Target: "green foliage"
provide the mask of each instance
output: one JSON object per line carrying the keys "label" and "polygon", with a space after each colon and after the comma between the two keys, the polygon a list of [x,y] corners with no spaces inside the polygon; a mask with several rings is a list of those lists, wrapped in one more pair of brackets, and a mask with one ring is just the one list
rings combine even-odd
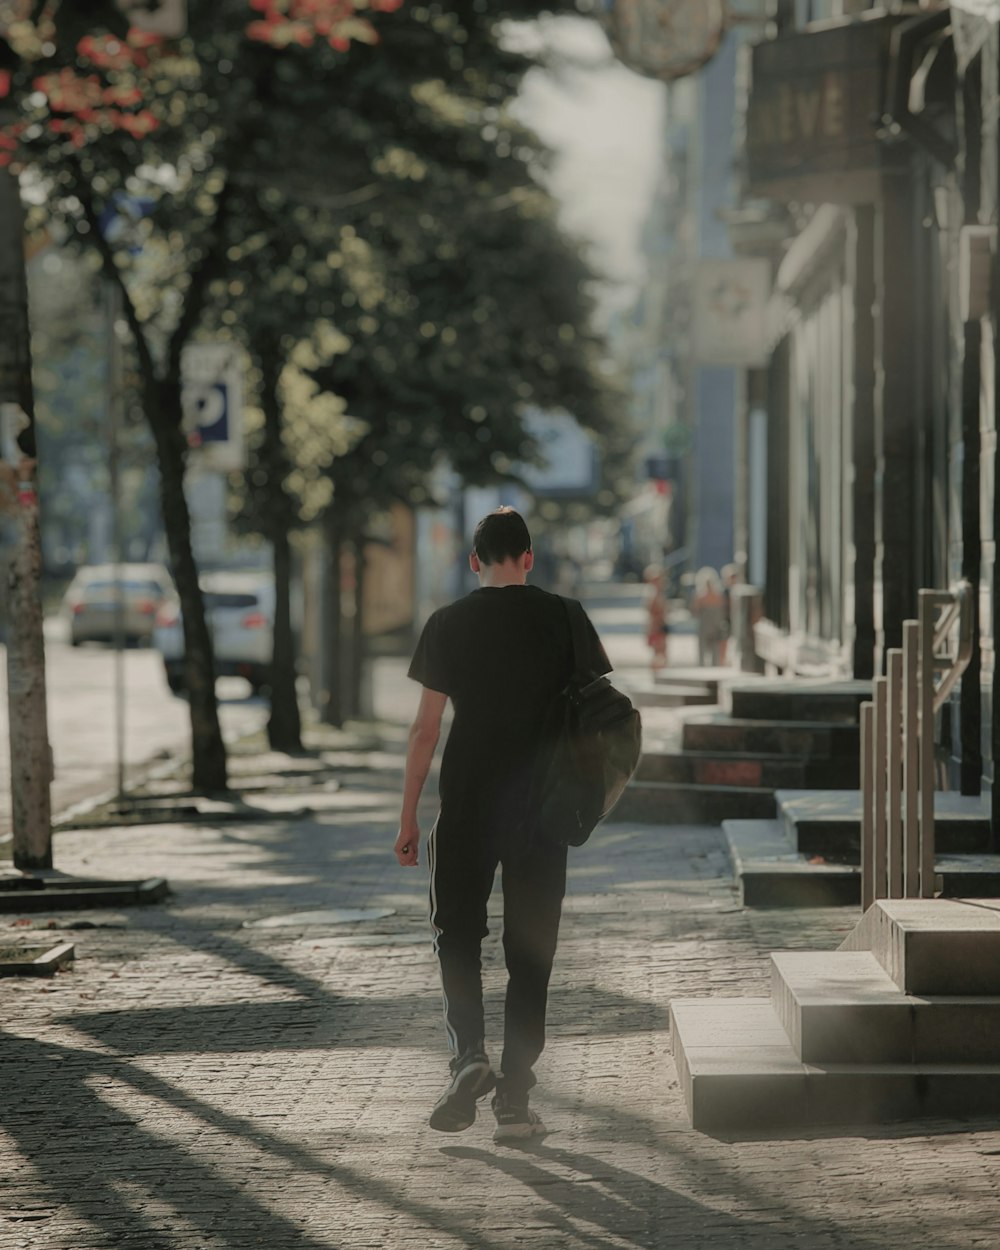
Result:
{"label": "green foliage", "polygon": [[[350,189],[320,190],[301,169],[274,180],[242,220],[247,235],[230,253],[228,276],[213,286],[217,322],[283,356],[284,468],[274,465],[274,448],[259,442],[248,478],[242,518],[266,528],[276,470],[301,519],[308,520],[332,500],[346,515],[367,515],[397,499],[426,502],[428,474],[444,453],[467,482],[480,484],[506,477],[535,453],[521,422],[525,405],[569,409],[585,427],[610,437],[615,426],[609,389],[598,372],[602,346],[590,327],[589,273],[555,222],[554,206],[535,178],[546,158],[536,139],[508,118],[509,97],[530,62],[503,51],[493,13],[464,28],[452,12],[440,30],[427,9],[413,8],[385,18],[378,58],[360,57],[344,65],[335,99],[314,99],[310,122],[327,136],[314,159],[336,155],[336,169],[363,170]],[[461,49],[461,73],[455,74],[455,48]]]}
{"label": "green foliage", "polygon": [[[427,475],[444,452],[469,483],[492,482],[534,455],[520,418],[525,405],[568,409],[585,427],[609,436],[614,426],[607,388],[598,373],[601,345],[590,329],[589,273],[555,221],[554,205],[537,180],[547,158],[536,139],[510,117],[509,106],[532,60],[504,45],[503,22],[538,16],[529,4],[461,0],[448,6],[408,3],[396,11],[368,13],[379,43],[341,51],[326,42],[278,47],[248,36],[246,0],[189,0],[189,35],[147,53],[145,62],[104,70],[115,92],[136,91],[157,125],[140,137],[91,120],[79,148],[46,127],[41,114],[19,136],[39,180],[51,191],[43,212],[65,217],[82,238],[96,241],[130,293],[134,327],[161,370],[176,367],[180,349],[200,321],[245,341],[261,380],[261,354],[277,359],[286,426],[280,455],[263,443],[248,476],[244,518],[266,530],[274,506],[307,520],[333,499],[350,515],[402,499],[425,500]],[[117,205],[118,235],[95,239],[97,219]],[[126,226],[122,196],[143,207]]]}

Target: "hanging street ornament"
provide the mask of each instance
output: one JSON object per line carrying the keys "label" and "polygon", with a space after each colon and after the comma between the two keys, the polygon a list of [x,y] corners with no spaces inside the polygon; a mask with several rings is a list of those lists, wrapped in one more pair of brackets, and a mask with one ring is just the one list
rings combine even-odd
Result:
{"label": "hanging street ornament", "polygon": [[604,0],[603,23],[618,58],[632,70],[645,76],[665,81],[672,81],[694,73],[706,64],[718,51],[727,28],[727,9],[725,0]]}

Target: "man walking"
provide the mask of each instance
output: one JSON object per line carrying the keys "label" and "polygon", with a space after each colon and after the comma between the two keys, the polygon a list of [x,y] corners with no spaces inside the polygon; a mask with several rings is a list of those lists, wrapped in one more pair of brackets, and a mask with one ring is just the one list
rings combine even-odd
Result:
{"label": "man walking", "polygon": [[[530,783],[543,742],[543,726],[549,705],[573,674],[574,662],[569,616],[561,599],[525,582],[534,562],[530,536],[522,516],[506,507],[484,517],[475,532],[470,564],[481,588],[429,617],[408,672],[424,688],[409,738],[401,822],[394,850],[401,865],[416,865],[420,835],[416,810],[439,737],[442,714],[449,698],[455,715],[440,767],[440,812],[428,839],[431,921],[441,972],[446,1030],[451,1051],[451,1081],[430,1115],[430,1126],[444,1132],[462,1131],[475,1121],[477,1100],[494,1089],[495,1141],[532,1137],[546,1131],[527,1098],[535,1082],[533,1068],[544,1047],[547,993],[566,882],[566,849],[528,836]],[[498,865],[502,873],[504,954],[508,975],[500,1072],[495,1072],[486,1051],[480,946],[487,933],[487,905]],[[612,668],[589,621],[587,667],[599,676]]]}

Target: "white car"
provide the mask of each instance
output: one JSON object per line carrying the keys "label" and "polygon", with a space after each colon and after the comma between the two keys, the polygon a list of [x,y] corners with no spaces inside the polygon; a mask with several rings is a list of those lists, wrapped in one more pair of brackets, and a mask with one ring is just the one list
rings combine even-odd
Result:
{"label": "white car", "polygon": [[117,566],[106,564],[80,567],[63,597],[63,611],[69,622],[70,642],[73,647],[89,641],[114,642],[120,629],[124,643],[149,644],[157,612],[173,592],[172,580],[163,564],[145,563],[124,563]]}
{"label": "white car", "polygon": [[[212,633],[216,676],[241,676],[247,679],[255,693],[268,684],[272,657],[275,593],[273,576],[268,573],[226,571],[205,574],[200,578],[209,629]],[[184,641],[179,599],[173,597],[159,610],[152,640],[163,656],[168,685],[175,694],[184,691]]]}

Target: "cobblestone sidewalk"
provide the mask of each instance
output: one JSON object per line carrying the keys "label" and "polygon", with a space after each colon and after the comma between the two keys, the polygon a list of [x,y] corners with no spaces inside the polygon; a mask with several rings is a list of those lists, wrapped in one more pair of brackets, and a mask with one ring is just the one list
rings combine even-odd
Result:
{"label": "cobblestone sidewalk", "polygon": [[[175,893],[168,905],[89,917],[104,927],[75,930],[77,967],[51,981],[1,981],[4,1085],[0,1109],[0,1249],[349,1250],[364,1247],[506,1250],[516,1247],[642,1250],[749,1247],[756,1250],[994,1246],[1000,1127],[939,1123],[783,1139],[717,1140],[690,1131],[670,1058],[666,1007],[673,996],[763,993],[766,951],[779,946],[831,946],[853,922],[853,912],[744,913],[734,903],[718,830],[610,826],[573,857],[571,888],[551,1000],[551,1034],[536,1102],[553,1132],[530,1152],[493,1146],[489,1113],[462,1135],[432,1133],[425,1118],[446,1077],[440,1002],[426,923],[426,872],[399,869],[391,855],[404,733],[390,728],[377,750],[335,736],[310,760],[241,753],[235,760],[258,818],[215,826],[183,824],[64,833],[56,839],[57,866],[68,872],[119,877],[166,875]],[[373,922],[244,926],[323,908],[378,908],[393,913]],[[500,926],[493,924],[486,957],[494,1041],[499,1042]],[[0,917],[7,941],[33,935]],[[307,804],[309,817],[282,816]]]}

